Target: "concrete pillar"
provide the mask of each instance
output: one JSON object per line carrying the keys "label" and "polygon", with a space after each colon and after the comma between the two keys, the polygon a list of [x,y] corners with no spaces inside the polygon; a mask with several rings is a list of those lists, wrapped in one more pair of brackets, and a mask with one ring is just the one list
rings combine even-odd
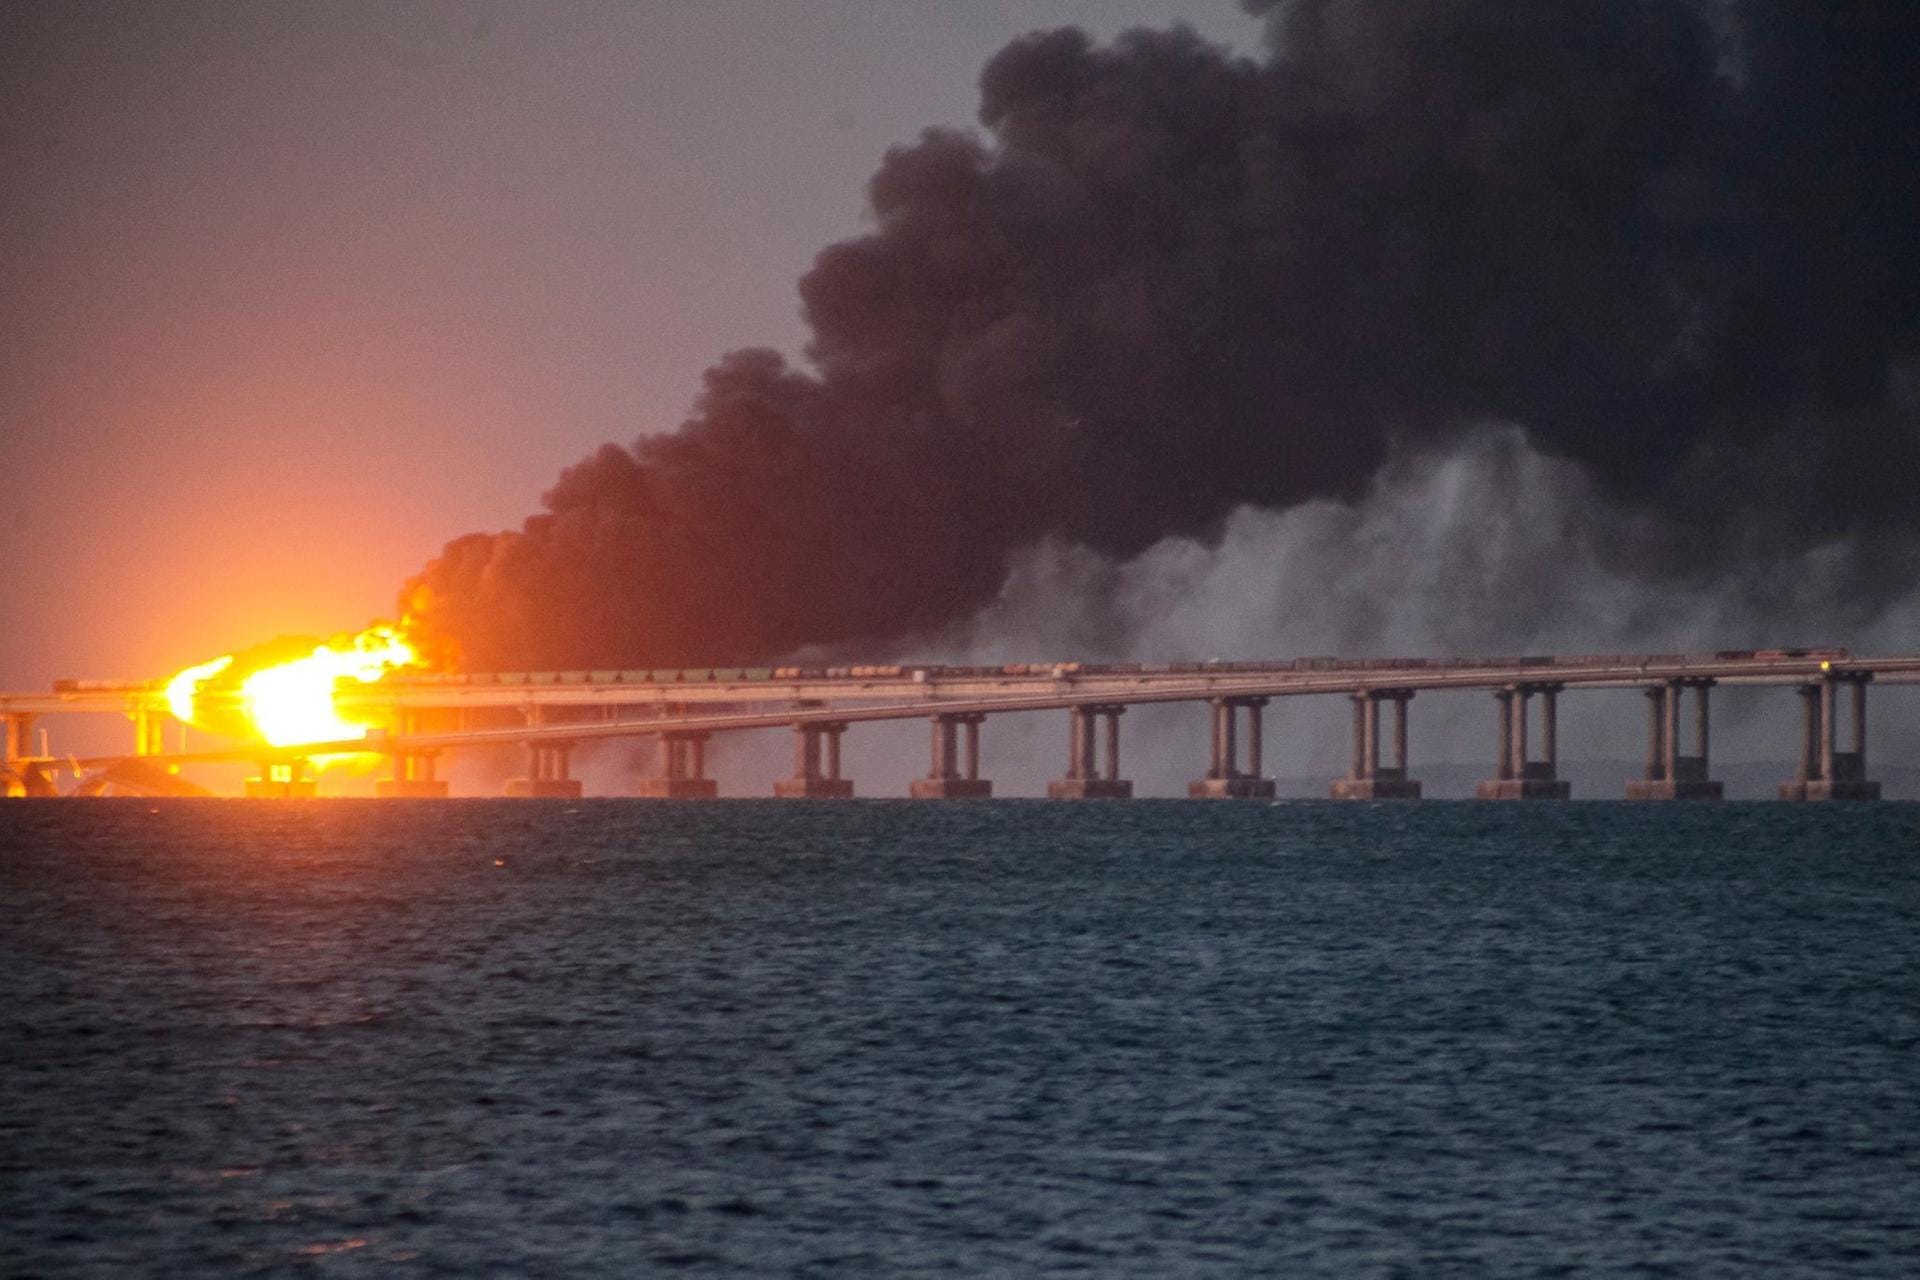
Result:
{"label": "concrete pillar", "polygon": [[4,717],[5,739],[5,759],[10,761],[33,756],[32,733],[35,716],[29,713],[7,713]]}
{"label": "concrete pillar", "polygon": [[841,777],[840,736],[847,726],[843,723],[807,722],[794,725],[795,760],[793,777],[775,781],[774,795],[787,798],[850,798],[853,793],[852,784]]}
{"label": "concrete pillar", "polygon": [[1248,766],[1246,776],[1257,779],[1264,776],[1264,750],[1263,711],[1268,699],[1262,698],[1245,699],[1248,715]]}
{"label": "concrete pillar", "polygon": [[1370,779],[1378,777],[1380,758],[1380,703],[1377,697],[1370,693],[1366,695],[1364,723],[1365,733],[1364,776]]}
{"label": "concrete pillar", "polygon": [[1853,703],[1853,753],[1857,758],[1859,768],[1864,771],[1866,764],[1866,735],[1867,713],[1866,695],[1868,678],[1857,677],[1852,681]]}
{"label": "concrete pillar", "polygon": [[41,796],[55,794],[51,781],[44,768],[24,763],[25,759],[33,756],[32,733],[35,718],[32,714],[11,712],[0,716],[4,729],[4,760],[0,762],[0,797]]}
{"label": "concrete pillar", "polygon": [[1670,782],[1678,779],[1678,769],[1680,728],[1680,702],[1683,687],[1677,682],[1668,682],[1664,689],[1662,742],[1663,746],[1663,777]]}
{"label": "concrete pillar", "polygon": [[1355,691],[1351,696],[1353,712],[1352,737],[1352,755],[1349,777],[1357,780],[1366,777],[1367,747],[1367,694],[1363,691]]}
{"label": "concrete pillar", "polygon": [[[1119,717],[1126,709],[1122,706],[1087,706],[1070,709],[1070,764],[1067,776],[1049,782],[1047,795],[1053,799],[1126,799],[1132,797],[1132,783],[1119,777]],[[1095,724],[1103,716],[1105,720],[1105,759],[1103,770],[1096,747]]]}
{"label": "concrete pillar", "polygon": [[1236,739],[1237,715],[1235,704],[1230,700],[1223,700],[1220,704],[1222,716],[1222,751],[1223,777],[1232,779],[1241,777]]}
{"label": "concrete pillar", "polygon": [[1802,724],[1800,758],[1797,779],[1801,784],[1814,780],[1817,776],[1818,760],[1819,712],[1818,707],[1819,687],[1802,685],[1796,691],[1802,702]]}
{"label": "concrete pillar", "polygon": [[[655,775],[637,779],[635,794],[645,798],[670,799],[709,799],[717,796],[717,784],[705,774],[705,747],[710,734],[698,731],[665,731],[659,737],[659,769]],[[806,744],[796,742],[796,755],[804,761]]]}
{"label": "concrete pillar", "polygon": [[1557,688],[1548,687],[1541,690],[1542,744],[1542,753],[1546,776],[1550,778],[1557,778]]}
{"label": "concrete pillar", "polygon": [[1835,682],[1829,678],[1820,684],[1820,779],[1829,783],[1834,780],[1834,760],[1836,745],[1837,723],[1835,700]]}
{"label": "concrete pillar", "polygon": [[1394,717],[1394,769],[1401,778],[1406,778],[1409,772],[1409,741],[1408,704],[1413,694],[1409,691],[1400,691],[1393,697]]}
{"label": "concrete pillar", "polygon": [[1088,707],[1071,708],[1069,718],[1071,735],[1069,778],[1085,779],[1097,776],[1097,761],[1095,736],[1096,716]]}
{"label": "concrete pillar", "polygon": [[1695,683],[1695,719],[1696,753],[1701,762],[1702,771],[1710,773],[1710,711],[1709,698],[1710,682],[1705,680]]}
{"label": "concrete pillar", "polygon": [[165,727],[169,717],[166,711],[150,707],[140,707],[134,711],[132,717],[135,729],[135,755],[140,756],[160,755],[165,753]]}
{"label": "concrete pillar", "polygon": [[[1782,800],[1879,800],[1882,786],[1867,778],[1865,752],[1865,686],[1872,673],[1831,673],[1817,685],[1801,687],[1803,702],[1802,756],[1797,778],[1780,785],[1779,793]],[[1853,751],[1837,752],[1837,685],[1843,680],[1853,684]]]}
{"label": "concrete pillar", "polygon": [[283,799],[301,799],[313,797],[317,792],[314,780],[304,777],[308,762],[300,757],[284,760],[262,760],[259,775],[245,780],[244,793],[248,798]]}
{"label": "concrete pillar", "polygon": [[[1264,767],[1261,710],[1268,700],[1262,697],[1223,697],[1210,700],[1215,746],[1207,777],[1189,783],[1189,798],[1273,798],[1274,782],[1261,776]],[[1240,707],[1248,710],[1248,769],[1241,771],[1236,746],[1236,724]]]}
{"label": "concrete pillar", "polygon": [[1649,724],[1648,748],[1643,779],[1649,781],[1657,781],[1665,778],[1665,704],[1666,690],[1662,685],[1642,690],[1648,702]]}
{"label": "concrete pillar", "polygon": [[820,736],[817,729],[809,722],[793,726],[794,744],[794,778],[804,780],[811,780],[820,777]]}
{"label": "concrete pillar", "polygon": [[[1334,780],[1329,792],[1337,800],[1419,799],[1422,785],[1408,777],[1407,701],[1413,696],[1410,690],[1372,690],[1354,694],[1356,739],[1352,770],[1348,777]],[[1393,764],[1390,768],[1381,768],[1381,703],[1391,703],[1393,710]],[[1504,735],[1510,724],[1504,713],[1500,722]],[[1503,746],[1502,763],[1507,757]]]}
{"label": "concrete pillar", "polygon": [[1523,687],[1515,690],[1511,704],[1513,715],[1513,757],[1508,775],[1515,778],[1524,778],[1529,757],[1528,728],[1528,706],[1530,691]]}
{"label": "concrete pillar", "polygon": [[[1501,711],[1502,747],[1500,776],[1480,782],[1475,791],[1480,799],[1568,799],[1570,784],[1557,779],[1557,685],[1516,685],[1496,693]],[[1542,696],[1542,729],[1545,758],[1538,768],[1530,767],[1528,737],[1528,701],[1535,692]]]}
{"label": "concrete pillar", "polygon": [[[933,717],[934,762],[928,777],[911,781],[910,794],[917,798],[988,798],[991,794],[991,782],[979,777],[979,727],[985,715],[944,713]],[[964,740],[958,736],[964,729]]]}
{"label": "concrete pillar", "polygon": [[400,751],[393,755],[393,778],[375,781],[375,795],[381,798],[445,798],[448,794],[448,784],[435,777],[437,752],[429,750],[416,752]]}
{"label": "concrete pillar", "polygon": [[1513,721],[1512,710],[1513,692],[1508,690],[1495,691],[1498,719],[1498,750],[1497,779],[1504,780],[1513,777],[1512,765]]}

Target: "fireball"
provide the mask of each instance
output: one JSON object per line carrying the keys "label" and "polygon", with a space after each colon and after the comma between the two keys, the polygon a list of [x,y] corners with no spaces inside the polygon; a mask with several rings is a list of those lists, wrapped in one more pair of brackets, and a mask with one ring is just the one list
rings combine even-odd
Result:
{"label": "fireball", "polygon": [[316,645],[294,657],[285,657],[288,642],[278,642],[236,655],[227,655],[183,670],[166,685],[168,707],[178,719],[218,731],[235,730],[279,747],[360,737],[369,725],[346,718],[334,702],[338,682],[374,683],[396,668],[421,665],[417,651],[404,634],[404,624],[378,623],[355,635]]}

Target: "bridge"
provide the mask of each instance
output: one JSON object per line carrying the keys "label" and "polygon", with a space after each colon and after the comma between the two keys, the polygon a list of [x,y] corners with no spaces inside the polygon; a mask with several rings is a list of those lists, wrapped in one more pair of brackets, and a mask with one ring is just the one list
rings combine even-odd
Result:
{"label": "bridge", "polygon": [[[1630,689],[1645,694],[1648,738],[1644,776],[1627,784],[1629,800],[1718,799],[1724,790],[1710,770],[1710,690],[1719,685],[1782,686],[1799,695],[1798,770],[1779,787],[1786,800],[1876,799],[1881,790],[1866,772],[1867,686],[1920,682],[1920,654],[1862,658],[1837,647],[1657,654],[1128,664],[903,665],[392,675],[375,684],[342,683],[335,696],[342,710],[391,725],[355,738],[280,748],[245,741],[198,751],[166,749],[170,718],[161,681],[58,681],[49,693],[0,693],[6,752],[0,775],[8,795],[52,796],[61,773],[75,777],[69,795],[199,793],[177,770],[191,764],[244,761],[260,764],[249,795],[312,795],[309,761],[334,754],[376,753],[393,762],[378,794],[397,797],[445,796],[435,763],[444,751],[507,746],[526,751],[528,774],[506,784],[509,796],[580,796],[570,756],[581,743],[642,736],[660,741],[659,769],[636,784],[641,796],[702,799],[718,793],[706,769],[706,745],[714,734],[787,727],[794,736],[794,771],[773,788],[786,797],[845,798],[855,791],[841,769],[841,737],[856,723],[925,718],[931,727],[929,772],[910,786],[916,798],[990,797],[980,766],[981,727],[991,715],[1066,712],[1066,769],[1048,788],[1056,799],[1125,799],[1133,787],[1120,773],[1120,718],[1131,705],[1190,702],[1205,705],[1211,728],[1209,758],[1188,792],[1195,798],[1269,798],[1275,785],[1263,770],[1262,710],[1274,698],[1344,696],[1353,704],[1350,772],[1330,784],[1336,799],[1418,799],[1409,750],[1410,705],[1418,694],[1490,692],[1494,706],[1494,769],[1476,791],[1483,800],[1565,799],[1571,788],[1558,775],[1558,696],[1564,692]],[[33,741],[38,717],[106,713],[133,721],[133,750],[117,755],[63,756]]]}

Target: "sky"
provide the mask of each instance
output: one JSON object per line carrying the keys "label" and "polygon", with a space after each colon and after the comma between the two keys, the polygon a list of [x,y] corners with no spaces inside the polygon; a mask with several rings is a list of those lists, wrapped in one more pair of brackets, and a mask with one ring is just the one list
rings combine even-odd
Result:
{"label": "sky", "polygon": [[982,62],[1023,32],[1073,23],[1104,39],[1131,25],[1186,22],[1210,40],[1254,51],[1260,28],[1230,0],[722,0],[621,3],[75,3],[0,9],[0,457],[8,570],[0,579],[0,689],[38,689],[61,677],[144,678],[281,633],[331,634],[391,613],[400,582],[457,533],[515,526],[564,467],[600,444],[677,427],[708,364],[734,347],[802,343],[795,282],[822,246],[863,230],[864,184],[886,149],[934,125],[970,125]]}

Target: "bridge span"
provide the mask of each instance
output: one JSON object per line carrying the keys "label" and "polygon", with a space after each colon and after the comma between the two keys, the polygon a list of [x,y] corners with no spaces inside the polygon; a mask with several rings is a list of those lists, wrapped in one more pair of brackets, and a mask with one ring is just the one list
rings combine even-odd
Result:
{"label": "bridge span", "polygon": [[[910,792],[924,798],[985,797],[993,790],[980,768],[981,725],[993,714],[1066,712],[1066,771],[1048,787],[1053,798],[1128,798],[1133,785],[1120,774],[1120,718],[1130,705],[1204,702],[1211,726],[1209,759],[1188,794],[1208,798],[1271,798],[1275,786],[1264,770],[1262,710],[1275,697],[1346,696],[1353,706],[1350,772],[1330,785],[1334,799],[1415,799],[1422,794],[1410,766],[1409,705],[1419,693],[1478,690],[1493,695],[1495,744],[1492,773],[1477,789],[1483,799],[1567,799],[1570,786],[1558,776],[1558,695],[1573,690],[1637,689],[1645,695],[1648,733],[1645,775],[1627,785],[1630,800],[1715,799],[1724,793],[1710,771],[1710,690],[1719,685],[1782,685],[1799,695],[1797,773],[1779,786],[1782,800],[1877,799],[1866,760],[1867,686],[1920,682],[1920,655],[1857,657],[1838,647],[1658,654],[1135,664],[1048,663],[979,667],[911,665],[392,675],[375,684],[342,683],[335,700],[348,714],[387,723],[363,737],[283,748],[242,741],[198,751],[166,750],[170,721],[162,682],[58,681],[49,693],[0,694],[7,752],[1,778],[9,795],[55,795],[63,772],[76,778],[67,794],[193,792],[178,772],[181,766],[238,760],[260,764],[250,795],[312,794],[307,762],[328,755],[375,753],[391,759],[394,776],[378,784],[383,796],[446,796],[435,762],[447,750],[509,746],[526,750],[529,772],[507,784],[510,796],[579,796],[570,756],[581,743],[647,736],[660,741],[658,772],[637,782],[640,795],[694,799],[718,793],[704,763],[712,734],[786,727],[794,734],[794,773],[773,787],[781,797],[848,797],[854,786],[841,769],[841,737],[854,724],[924,717],[930,724],[930,766]],[[125,715],[135,725],[132,752],[80,757],[35,748],[33,728],[38,717],[75,713]]]}

